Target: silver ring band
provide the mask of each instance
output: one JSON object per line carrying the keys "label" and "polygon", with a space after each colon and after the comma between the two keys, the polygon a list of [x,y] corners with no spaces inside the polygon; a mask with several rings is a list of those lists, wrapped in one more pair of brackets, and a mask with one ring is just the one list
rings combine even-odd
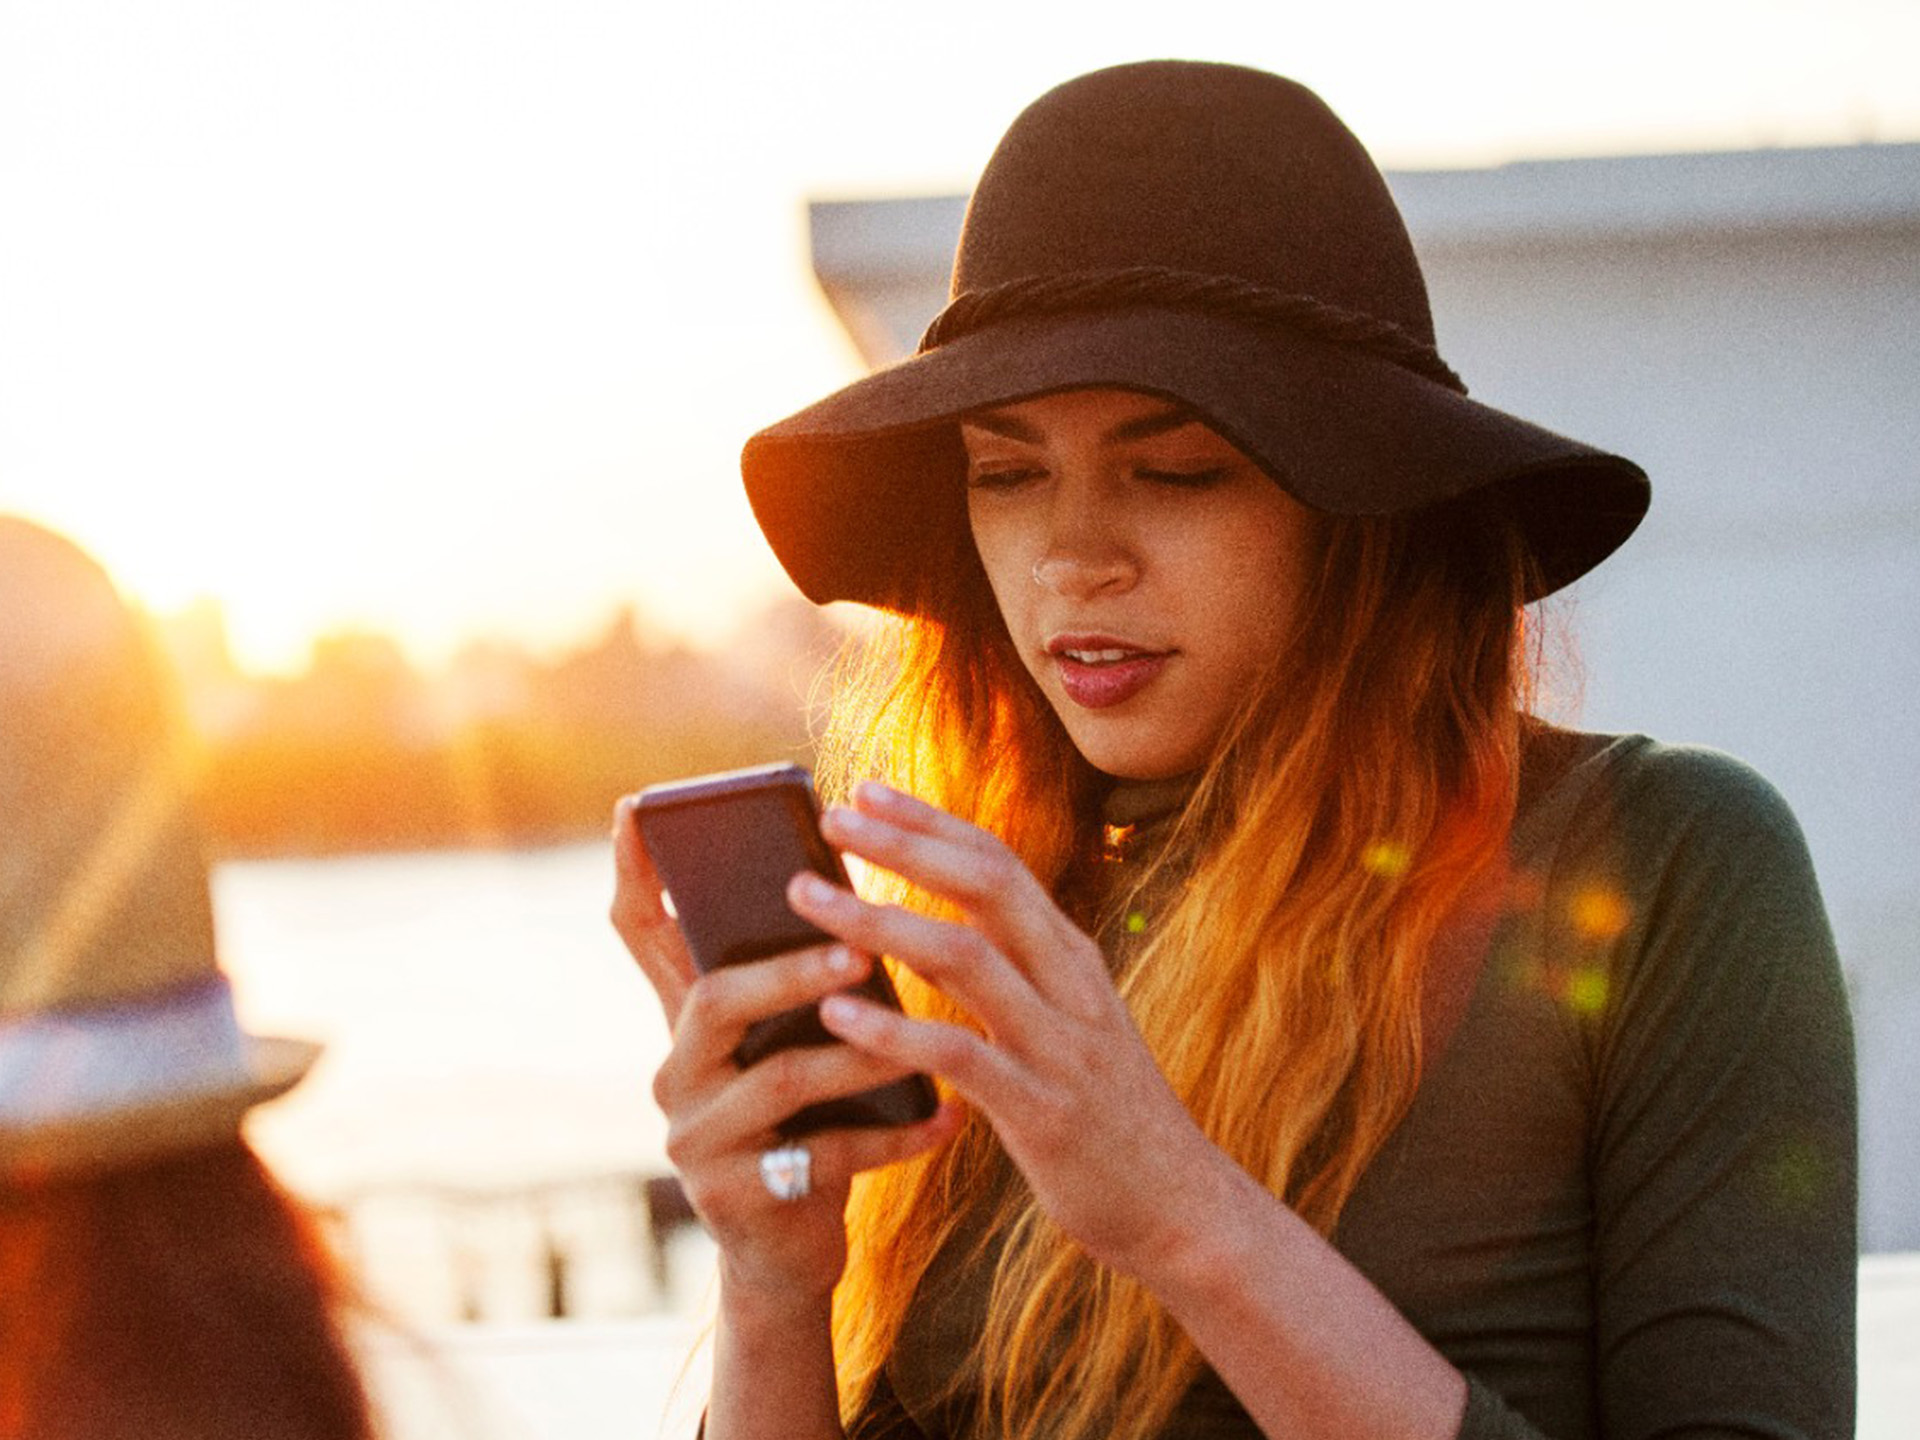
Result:
{"label": "silver ring band", "polygon": [[811,1153],[804,1145],[795,1144],[776,1147],[762,1152],[758,1160],[762,1182],[774,1199],[784,1202],[804,1199],[811,1191]]}

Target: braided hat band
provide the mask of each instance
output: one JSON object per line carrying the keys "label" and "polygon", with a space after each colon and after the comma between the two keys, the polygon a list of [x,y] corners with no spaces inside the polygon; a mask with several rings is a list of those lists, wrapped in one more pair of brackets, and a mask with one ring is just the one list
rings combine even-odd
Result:
{"label": "braided hat band", "polygon": [[1051,276],[1025,277],[956,296],[928,326],[915,353],[923,355],[961,336],[1008,318],[1157,305],[1289,328],[1313,337],[1366,350],[1464,396],[1468,387],[1433,347],[1393,322],[1304,295],[1284,293],[1234,276],[1205,274],[1157,266],[1136,266]]}

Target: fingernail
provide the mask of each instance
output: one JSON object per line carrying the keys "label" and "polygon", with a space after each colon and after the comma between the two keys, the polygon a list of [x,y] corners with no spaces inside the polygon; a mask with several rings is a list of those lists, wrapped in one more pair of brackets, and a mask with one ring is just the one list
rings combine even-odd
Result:
{"label": "fingernail", "polygon": [[872,822],[868,818],[857,811],[846,807],[837,807],[832,813],[835,820],[845,831],[857,832],[870,827]]}
{"label": "fingernail", "polygon": [[847,945],[834,945],[828,949],[824,960],[829,971],[838,974],[849,974],[855,969],[856,961],[852,950]]}
{"label": "fingernail", "polygon": [[900,801],[904,798],[901,793],[878,781],[869,780],[859,783],[855,792],[858,799],[878,810],[898,809]]}
{"label": "fingernail", "polygon": [[822,905],[830,902],[834,897],[833,887],[822,877],[810,871],[804,871],[797,874],[792,883],[795,890],[802,899],[813,903]]}
{"label": "fingernail", "polygon": [[835,1032],[858,1031],[864,1029],[867,1018],[861,1005],[856,1001],[844,995],[834,995],[821,1000],[819,1008],[822,1023]]}

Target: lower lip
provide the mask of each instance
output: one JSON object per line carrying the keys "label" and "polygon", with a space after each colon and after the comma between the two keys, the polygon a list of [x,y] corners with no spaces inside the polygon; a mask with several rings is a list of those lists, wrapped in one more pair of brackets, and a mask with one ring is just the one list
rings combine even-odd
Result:
{"label": "lower lip", "polygon": [[1089,664],[1064,656],[1055,657],[1063,688],[1074,704],[1089,709],[1105,709],[1122,704],[1139,693],[1158,676],[1173,656],[1164,653],[1145,655],[1111,663]]}

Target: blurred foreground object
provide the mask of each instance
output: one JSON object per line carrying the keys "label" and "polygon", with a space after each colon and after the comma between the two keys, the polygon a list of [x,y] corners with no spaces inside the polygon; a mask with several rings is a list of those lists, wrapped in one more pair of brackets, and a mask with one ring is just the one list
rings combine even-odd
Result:
{"label": "blurred foreground object", "polygon": [[0,516],[0,1072],[0,1431],[12,1440],[276,1437],[280,1440],[361,1440],[373,1433],[366,1397],[338,1325],[344,1292],[312,1221],[276,1184],[239,1134],[245,1111],[293,1086],[315,1061],[316,1045],[243,1033],[216,956],[207,870],[196,834],[172,686],[143,627],[98,566],[57,534]]}

